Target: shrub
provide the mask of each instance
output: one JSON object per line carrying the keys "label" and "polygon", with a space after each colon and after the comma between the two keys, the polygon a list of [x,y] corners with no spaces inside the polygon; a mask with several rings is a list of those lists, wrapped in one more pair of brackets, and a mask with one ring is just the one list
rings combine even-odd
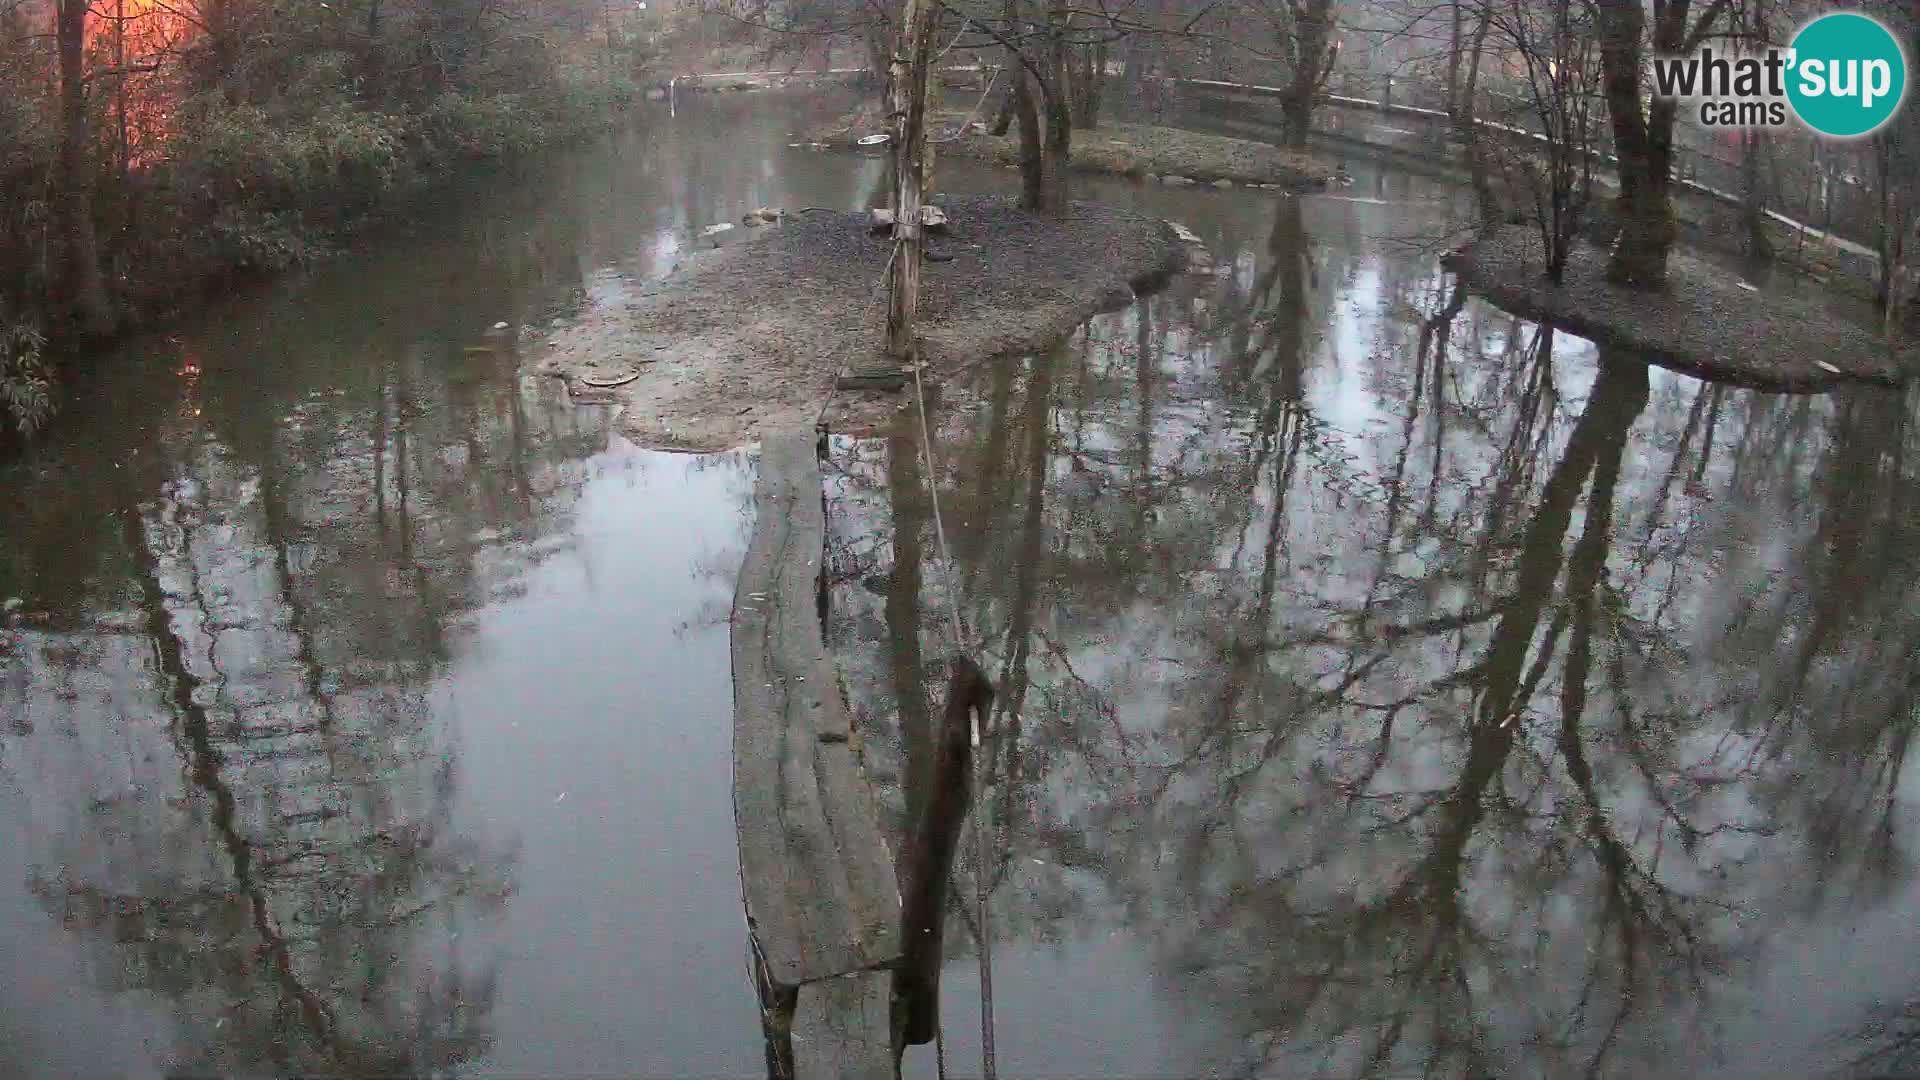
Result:
{"label": "shrub", "polygon": [[36,328],[26,323],[0,323],[0,404],[20,436],[31,436],[43,426],[55,410],[52,386],[52,371],[43,354],[44,339]]}

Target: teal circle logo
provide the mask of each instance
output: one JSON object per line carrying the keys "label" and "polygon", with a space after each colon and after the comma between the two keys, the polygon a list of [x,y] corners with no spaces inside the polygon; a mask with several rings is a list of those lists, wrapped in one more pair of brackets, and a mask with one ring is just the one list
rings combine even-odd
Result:
{"label": "teal circle logo", "polygon": [[1891,119],[1903,101],[1907,80],[1907,60],[1898,38],[1876,19],[1850,12],[1823,15],[1807,23],[1793,39],[1786,97],[1795,112],[1814,131],[1832,137],[1847,138],[1871,134]]}

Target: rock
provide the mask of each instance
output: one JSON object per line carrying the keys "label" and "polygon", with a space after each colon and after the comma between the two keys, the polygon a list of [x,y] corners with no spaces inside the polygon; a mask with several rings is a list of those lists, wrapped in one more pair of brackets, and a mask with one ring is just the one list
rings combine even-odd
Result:
{"label": "rock", "polygon": [[701,235],[705,237],[717,235],[731,230],[735,227],[733,223],[729,222],[724,222],[707,226],[701,230]]}
{"label": "rock", "polygon": [[743,215],[742,223],[749,226],[777,223],[786,216],[786,212],[783,208],[762,207]]}
{"label": "rock", "polygon": [[503,321],[495,323],[492,328],[495,331],[507,331],[510,327],[510,323]]}
{"label": "rock", "polygon": [[1162,183],[1172,186],[1191,186],[1196,182],[1192,179],[1183,175],[1173,174],[1162,176]]}
{"label": "rock", "polygon": [[[937,206],[925,205],[920,208],[920,221],[927,231],[935,233],[945,233],[949,226],[949,220],[944,210]],[[893,211],[888,208],[876,208],[871,211],[870,224],[872,231],[877,232],[891,229],[895,223]]]}
{"label": "rock", "polygon": [[1234,186],[1233,180],[1222,178],[1214,181],[1212,185],[1214,188],[1223,190],[1230,189]]}

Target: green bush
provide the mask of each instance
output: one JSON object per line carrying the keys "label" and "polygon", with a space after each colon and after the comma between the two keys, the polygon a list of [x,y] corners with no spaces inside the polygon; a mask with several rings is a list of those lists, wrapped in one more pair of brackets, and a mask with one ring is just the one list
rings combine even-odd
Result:
{"label": "green bush", "polygon": [[45,341],[37,329],[25,323],[0,323],[0,404],[20,436],[31,436],[41,428],[55,411],[51,366],[43,355]]}
{"label": "green bush", "polygon": [[506,94],[477,97],[448,92],[435,99],[422,113],[419,121],[422,135],[431,153],[442,159],[505,157],[532,151],[545,141],[539,114],[518,95]]}
{"label": "green bush", "polygon": [[169,151],[177,187],[213,207],[241,206],[267,214],[325,206],[364,206],[374,204],[410,173],[407,125],[403,117],[359,110],[340,102],[305,116],[276,116],[254,106],[196,110]]}
{"label": "green bush", "polygon": [[237,206],[224,207],[200,231],[198,253],[203,261],[217,273],[267,274],[286,270],[304,261],[313,254],[313,247],[295,215],[289,212],[261,213]]}

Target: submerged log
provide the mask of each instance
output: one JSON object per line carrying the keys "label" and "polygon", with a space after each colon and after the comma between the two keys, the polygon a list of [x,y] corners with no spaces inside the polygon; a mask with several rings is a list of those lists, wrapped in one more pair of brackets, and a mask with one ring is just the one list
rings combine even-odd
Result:
{"label": "submerged log", "polygon": [[888,973],[880,971],[868,971],[805,983],[800,989],[791,1028],[792,1058],[796,1077],[829,1077],[841,1080],[893,1080],[897,1076],[889,1042]]}
{"label": "submerged log", "polygon": [[934,1040],[939,1017],[938,990],[943,957],[944,916],[958,840],[972,800],[972,734],[975,721],[984,731],[993,698],[993,688],[976,664],[963,656],[952,660],[950,683],[942,715],[931,777],[911,778],[914,782],[930,782],[920,820],[914,824],[905,856],[907,868],[903,915],[903,960],[893,979],[896,1053],[906,1045],[923,1045]]}

